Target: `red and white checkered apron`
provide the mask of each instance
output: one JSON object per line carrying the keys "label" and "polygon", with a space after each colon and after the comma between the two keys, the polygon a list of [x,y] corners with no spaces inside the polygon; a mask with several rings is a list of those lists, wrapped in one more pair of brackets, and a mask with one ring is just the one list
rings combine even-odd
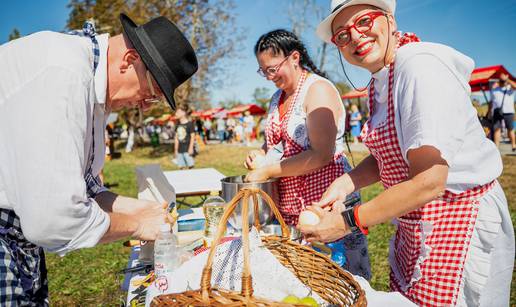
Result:
{"label": "red and white checkered apron", "polygon": [[[336,179],[344,173],[344,167],[345,159],[341,153],[337,153],[328,165],[309,174],[300,176],[282,177],[279,180],[279,209],[286,223],[293,225],[297,224],[299,213],[308,205],[320,199],[325,191],[331,184]],[[308,150],[299,144],[288,134],[287,127],[295,105],[304,101],[296,101],[308,74],[306,70],[302,75],[297,85],[292,101],[286,114],[280,120],[279,115],[268,121],[266,129],[267,148],[269,149],[281,142],[283,146],[283,158],[288,158]],[[281,104],[281,98],[277,105]]]}
{"label": "red and white checkered apron", "polygon": [[[446,190],[443,196],[397,219],[397,229],[390,252],[391,271],[390,278],[390,283],[392,291],[399,291],[412,301],[421,306],[448,306],[456,304],[466,257],[478,212],[479,199],[493,186],[494,182],[457,194]],[[361,135],[363,141],[377,161],[381,180],[386,189],[408,179],[409,173],[409,168],[402,155],[396,133],[393,96],[394,63],[390,65],[389,76],[388,113],[386,122],[375,128],[371,128],[370,118],[364,126]],[[374,115],[374,81],[370,87],[370,97],[369,101],[370,113]]]}

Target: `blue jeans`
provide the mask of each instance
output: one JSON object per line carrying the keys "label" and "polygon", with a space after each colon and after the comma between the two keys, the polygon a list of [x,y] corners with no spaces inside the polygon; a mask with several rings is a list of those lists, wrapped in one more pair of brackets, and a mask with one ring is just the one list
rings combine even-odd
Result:
{"label": "blue jeans", "polygon": [[224,130],[220,130],[216,132],[218,132],[218,136],[221,143],[222,142],[225,140],[225,132]]}
{"label": "blue jeans", "polygon": [[180,168],[184,168],[187,167],[189,168],[194,166],[194,159],[187,153],[189,152],[186,152],[182,153],[178,153],[177,158],[177,163]]}

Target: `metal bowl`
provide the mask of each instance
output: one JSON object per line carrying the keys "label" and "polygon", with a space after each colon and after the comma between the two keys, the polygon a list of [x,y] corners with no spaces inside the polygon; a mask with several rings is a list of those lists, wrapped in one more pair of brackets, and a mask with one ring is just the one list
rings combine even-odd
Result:
{"label": "metal bowl", "polygon": [[[221,180],[222,186],[222,198],[228,203],[242,188],[253,187],[261,189],[271,197],[275,204],[278,204],[279,200],[278,185],[277,179],[271,179],[261,182],[244,182],[244,176],[234,176],[230,177],[227,177]],[[266,203],[261,197],[258,197],[258,213],[260,225],[263,226],[271,222],[273,217],[272,211]],[[229,222],[234,229],[241,230],[242,226],[242,200],[236,208],[233,215],[229,218]],[[250,226],[254,224],[254,203],[252,197],[249,200],[249,213],[248,218]]]}
{"label": "metal bowl", "polygon": [[[270,224],[262,227],[262,232],[263,230],[264,235],[268,236],[270,235],[281,236],[282,234],[281,226],[278,224]],[[288,228],[290,232],[290,240],[299,240],[302,238],[302,234],[298,229],[293,226],[288,226]]]}

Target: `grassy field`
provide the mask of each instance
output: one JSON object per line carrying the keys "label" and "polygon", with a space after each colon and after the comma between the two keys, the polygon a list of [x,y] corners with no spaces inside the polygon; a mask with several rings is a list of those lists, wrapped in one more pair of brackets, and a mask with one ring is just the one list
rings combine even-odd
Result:
{"label": "grassy field", "polygon": [[[57,306],[118,306],[125,298],[125,294],[119,289],[124,277],[116,272],[126,267],[129,254],[129,249],[122,246],[122,241],[109,244],[102,245],[95,248],[75,251],[62,258],[52,254],[47,254],[47,264],[49,271],[50,294],[51,304]],[[165,170],[177,169],[170,161],[171,146],[163,145],[155,149],[148,147],[137,149],[129,154],[123,154],[122,158],[107,162],[104,170],[106,182],[112,186],[111,190],[119,194],[136,197],[137,192],[134,166],[156,162]],[[385,224],[372,228],[368,237],[373,275],[371,282],[372,287],[379,290],[388,290],[388,275],[389,269],[387,259],[389,238],[393,235],[394,229],[391,225]],[[196,160],[196,167],[213,167],[228,176],[243,174],[245,170],[242,162],[249,148],[221,145],[212,145],[203,150]],[[500,180],[505,190],[509,203],[513,224],[516,224],[516,157],[504,157],[504,172]],[[381,192],[382,188],[377,184],[362,191],[362,197],[366,201]],[[513,286],[511,290],[511,305],[516,306],[516,292]],[[355,161],[359,161],[365,157],[364,153],[354,153]]]}

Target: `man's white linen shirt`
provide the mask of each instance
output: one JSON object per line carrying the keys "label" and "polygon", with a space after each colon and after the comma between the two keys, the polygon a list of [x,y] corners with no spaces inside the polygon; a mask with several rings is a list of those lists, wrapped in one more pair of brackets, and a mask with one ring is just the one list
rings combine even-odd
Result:
{"label": "man's white linen shirt", "polygon": [[[476,186],[488,183],[500,176],[503,168],[500,155],[494,143],[486,138],[470,99],[470,88],[468,82],[474,66],[473,60],[451,48],[440,44],[422,42],[404,45],[397,52],[394,71],[394,89],[393,94],[395,114],[395,124],[398,140],[404,159],[408,163],[407,152],[425,145],[432,146],[439,150],[449,167],[447,182],[447,188],[453,192],[463,192]],[[387,116],[389,69],[385,68],[373,74],[375,93],[375,110],[371,117],[371,123],[374,128],[385,124]]]}
{"label": "man's white linen shirt", "polygon": [[45,31],[21,38],[0,46],[0,144],[0,208],[12,209],[19,217],[24,236],[33,243],[61,255],[76,249],[95,246],[108,229],[110,224],[109,215],[101,209],[94,199],[88,197],[84,175],[90,163],[93,142],[92,127],[94,123],[94,160],[92,166],[92,175],[98,175],[103,166],[105,153],[104,130],[108,113],[105,109],[107,82],[107,61],[108,35],[97,35],[100,52],[99,64],[94,75],[93,68],[93,46],[90,38]]}

